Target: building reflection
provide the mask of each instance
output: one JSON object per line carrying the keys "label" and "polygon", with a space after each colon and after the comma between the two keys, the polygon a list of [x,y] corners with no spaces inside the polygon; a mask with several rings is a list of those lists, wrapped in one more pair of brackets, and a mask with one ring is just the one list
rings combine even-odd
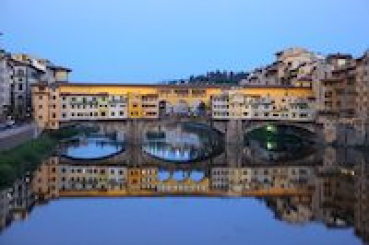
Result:
{"label": "building reflection", "polygon": [[33,174],[22,178],[15,182],[13,186],[0,192],[0,230],[6,228],[14,220],[27,218],[34,205],[40,205],[60,198],[81,197],[168,196],[190,196],[237,197],[249,196],[260,199],[273,212],[276,219],[293,224],[302,224],[310,222],[319,222],[325,224],[329,229],[354,227],[356,234],[366,242],[369,242],[369,157],[360,151],[335,148],[326,148],[316,164],[251,164],[238,159],[234,159],[237,154],[227,156],[204,165],[188,164],[162,164],[146,163],[134,164],[65,162],[60,157],[51,157],[43,162]]}

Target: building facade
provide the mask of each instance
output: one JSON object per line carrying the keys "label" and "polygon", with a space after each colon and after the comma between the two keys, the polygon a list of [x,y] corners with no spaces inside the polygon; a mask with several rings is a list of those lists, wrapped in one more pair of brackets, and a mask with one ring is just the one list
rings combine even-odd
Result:
{"label": "building facade", "polygon": [[314,168],[309,166],[293,166],[253,167],[237,167],[225,166],[223,167],[215,167],[211,169],[210,185],[212,190],[217,191],[227,191],[235,193],[244,193],[256,191],[267,192],[290,190],[303,190],[306,186],[311,185],[310,180],[315,178],[316,174]]}
{"label": "building facade", "polygon": [[273,87],[266,91],[258,90],[258,88],[252,89],[245,89],[224,91],[223,93],[212,97],[212,118],[221,120],[228,119],[266,120],[310,122],[315,120],[316,113],[315,104],[315,100],[311,89],[299,88],[289,88]]}
{"label": "building facade", "polygon": [[33,112],[31,86],[42,81],[43,82],[49,84],[57,82],[66,82],[68,79],[68,75],[71,71],[70,69],[59,66],[55,66],[51,61],[40,59],[24,54],[11,54],[1,50],[0,59],[0,121],[9,120],[23,121],[32,119]]}
{"label": "building facade", "polygon": [[351,118],[355,117],[356,103],[357,94],[356,89],[356,67],[355,60],[351,55],[343,54],[334,54],[327,57],[327,62],[333,66],[330,77],[322,81],[322,87],[324,95],[324,107],[322,113],[328,115],[332,117],[341,118]]}
{"label": "building facade", "polygon": [[0,123],[6,120],[8,115],[9,115],[8,111],[10,106],[10,94],[11,96],[10,89],[10,77],[11,75],[9,71],[7,62],[8,56],[8,55],[5,51],[1,50],[0,51]]}
{"label": "building facade", "polygon": [[313,81],[311,81],[312,75],[319,61],[324,58],[323,56],[316,54],[303,48],[296,47],[294,48],[289,48],[276,53],[275,56],[275,60],[272,64],[253,70],[246,79],[240,81],[240,85],[270,86],[289,86],[308,87],[312,86]]}
{"label": "building facade", "polygon": [[315,112],[313,92],[310,88],[300,88],[292,87],[288,88],[276,87],[249,87],[237,89],[226,87],[215,87],[151,85],[116,85],[94,84],[71,84],[61,83],[50,85],[41,83],[33,86],[33,102],[35,113],[35,119],[40,128],[58,129],[62,123],[77,121],[104,120],[149,119],[157,119],[169,116],[202,116],[206,114],[216,120],[224,120],[235,119],[300,121],[309,122],[314,120]]}
{"label": "building facade", "polygon": [[357,95],[356,100],[357,105],[356,110],[356,116],[366,121],[369,119],[369,51],[367,51],[363,56],[357,59],[356,64],[356,76],[357,82],[356,91]]}

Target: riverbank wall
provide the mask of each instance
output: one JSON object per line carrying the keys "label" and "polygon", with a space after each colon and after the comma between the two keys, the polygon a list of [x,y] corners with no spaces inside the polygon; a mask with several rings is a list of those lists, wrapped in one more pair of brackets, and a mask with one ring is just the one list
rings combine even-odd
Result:
{"label": "riverbank wall", "polygon": [[18,127],[5,130],[0,132],[0,152],[8,150],[18,146],[38,137],[39,134],[36,125],[32,123],[33,124],[29,124]]}

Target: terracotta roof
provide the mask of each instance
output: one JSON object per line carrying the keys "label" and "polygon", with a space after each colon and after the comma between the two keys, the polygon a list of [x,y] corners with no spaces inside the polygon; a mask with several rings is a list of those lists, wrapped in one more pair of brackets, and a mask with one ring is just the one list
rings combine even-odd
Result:
{"label": "terracotta roof", "polygon": [[53,70],[64,70],[68,72],[71,72],[72,70],[68,68],[60,66],[54,65],[48,65],[47,67]]}
{"label": "terracotta roof", "polygon": [[330,59],[351,59],[353,58],[351,54],[344,54],[340,53],[337,53],[333,54],[329,54],[327,57],[328,61]]}
{"label": "terracotta roof", "polygon": [[[180,85],[175,85],[153,84],[135,84],[113,83],[78,83],[58,82],[53,84],[53,85],[58,86],[102,86],[100,87],[109,86],[134,87],[140,88],[141,87],[164,88],[162,89],[169,88],[174,89],[172,88],[182,89],[186,88],[191,89],[196,89],[203,88],[201,89],[212,88],[226,89],[239,88],[267,88],[271,89],[275,88],[286,89],[297,89],[296,87],[290,86],[267,85],[240,85],[236,86],[232,85],[228,85],[224,86],[220,85],[195,85],[191,84],[191,85],[186,84]],[[30,85],[32,86],[45,85],[47,84],[41,83],[37,83],[35,84]],[[297,88],[300,89],[302,88]]]}
{"label": "terracotta roof", "polygon": [[340,67],[335,68],[337,69],[332,70],[332,73],[337,73],[345,71],[354,70],[356,69],[356,66],[351,64],[347,65]]}
{"label": "terracotta roof", "polygon": [[366,52],[361,56],[356,59],[358,62],[362,62],[365,58],[369,58],[369,51]]}
{"label": "terracotta roof", "polygon": [[59,94],[62,96],[106,96],[110,94],[107,93],[95,93],[97,94],[89,93],[75,93],[63,92]]}
{"label": "terracotta roof", "polygon": [[328,82],[332,83],[337,82],[343,82],[344,79],[340,78],[328,78],[326,79],[322,79],[322,82]]}
{"label": "terracotta roof", "polygon": [[196,84],[154,84],[156,83],[148,84],[140,84],[134,83],[136,84],[130,83],[95,83],[75,82],[69,82],[67,83],[58,83],[59,85],[64,86],[112,86],[133,87],[138,87],[138,88],[142,87],[163,88],[186,88],[190,89],[195,88],[193,89],[204,88],[228,88],[234,86],[232,85],[216,85]]}

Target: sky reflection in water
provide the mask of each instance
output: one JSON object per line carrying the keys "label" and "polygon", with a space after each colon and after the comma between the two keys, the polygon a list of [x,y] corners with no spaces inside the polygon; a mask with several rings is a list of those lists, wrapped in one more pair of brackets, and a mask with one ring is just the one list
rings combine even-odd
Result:
{"label": "sky reflection in water", "polygon": [[88,244],[92,245],[109,244],[210,244],[218,245],[228,244],[278,244],[282,245],[295,244],[309,245],[316,244],[354,245],[360,243],[358,239],[353,238],[353,229],[328,231],[322,224],[311,223],[303,226],[292,226],[273,218],[273,214],[259,200],[247,199],[189,198],[146,198],[134,199],[80,199],[60,200],[45,206],[36,207],[32,216],[27,222],[15,223],[0,236],[0,244],[8,245],[17,244],[59,245],[72,244]]}
{"label": "sky reflection in water", "polygon": [[74,144],[69,145],[66,152],[66,156],[71,157],[77,159],[92,159],[101,158],[113,155],[119,152],[123,149],[123,145],[113,141],[108,138],[86,138],[88,139],[83,139],[80,143]]}

